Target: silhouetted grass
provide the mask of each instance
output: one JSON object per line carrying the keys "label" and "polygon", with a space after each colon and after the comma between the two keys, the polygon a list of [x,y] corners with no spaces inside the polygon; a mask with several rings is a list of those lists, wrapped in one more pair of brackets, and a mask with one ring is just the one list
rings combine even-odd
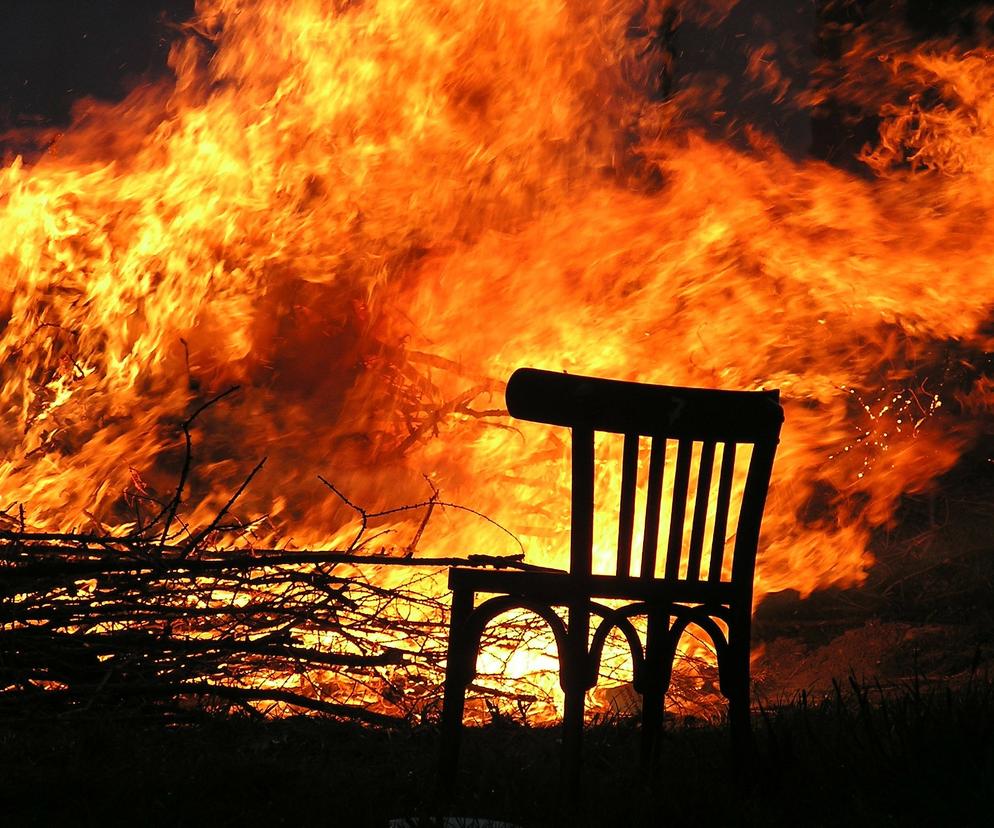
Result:
{"label": "silhouetted grass", "polygon": [[[569,817],[557,817],[558,731],[503,722],[466,730],[459,789],[449,813],[487,817],[527,826],[570,824],[598,826],[658,825],[837,826],[868,825],[989,825],[994,804],[994,688],[989,678],[977,676],[961,687],[928,687],[918,683],[891,690],[843,680],[826,699],[801,697],[759,710],[754,721],[755,752],[744,779],[733,775],[724,727],[687,721],[669,724],[658,774],[646,780],[637,769],[638,727],[626,720],[596,724],[586,731],[584,794]],[[385,826],[390,818],[429,814],[437,733],[429,725],[389,731],[306,718],[277,721],[210,719],[173,726],[104,714],[99,718],[21,722],[0,732],[0,788],[6,825],[204,825]]]}

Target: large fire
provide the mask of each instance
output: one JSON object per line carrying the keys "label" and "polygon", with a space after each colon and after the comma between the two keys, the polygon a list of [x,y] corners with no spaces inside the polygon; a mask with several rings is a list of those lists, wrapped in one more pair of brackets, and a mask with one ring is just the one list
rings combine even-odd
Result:
{"label": "large fire", "polygon": [[[879,115],[879,139],[845,169],[788,152],[772,133],[723,115],[722,85],[688,75],[664,95],[674,58],[661,35],[694,16],[694,26],[718,25],[736,2],[481,0],[199,0],[196,17],[170,53],[174,79],[140,87],[120,104],[83,103],[74,124],[35,159],[8,158],[0,171],[1,510],[21,505],[34,529],[127,532],[135,524],[134,491],[169,496],[184,452],[177,422],[206,399],[236,384],[242,389],[198,421],[193,478],[181,510],[186,524],[207,524],[261,455],[269,462],[237,506],[248,544],[335,549],[355,533],[355,514],[316,480],[319,473],[369,510],[426,500],[432,487],[515,533],[532,562],[564,566],[568,499],[563,435],[502,418],[502,381],[520,364],[666,384],[782,389],[787,418],[765,522],[756,593],[857,584],[873,561],[866,548],[873,528],[888,523],[902,494],[924,490],[974,442],[994,398],[984,381],[944,387],[943,365],[992,349],[994,247],[994,48],[914,42],[900,32],[841,31],[841,55],[800,88],[777,66],[791,57],[774,33],[749,58],[745,80],[786,110],[803,113],[839,100]],[[447,554],[516,552],[509,535],[467,511],[436,510],[418,547]],[[420,515],[402,513],[379,544],[404,549],[421,525]]]}

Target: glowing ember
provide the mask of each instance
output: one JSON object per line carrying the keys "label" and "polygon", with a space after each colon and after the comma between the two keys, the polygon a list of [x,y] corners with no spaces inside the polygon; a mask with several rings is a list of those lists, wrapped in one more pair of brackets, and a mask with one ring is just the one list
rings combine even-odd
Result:
{"label": "glowing ember", "polygon": [[[368,509],[425,500],[425,475],[450,499],[486,514],[520,536],[532,562],[564,566],[568,477],[562,435],[501,419],[501,381],[518,365],[682,385],[782,389],[787,415],[763,537],[756,594],[858,583],[872,560],[865,549],[872,529],[888,521],[901,494],[923,490],[975,439],[992,394],[972,394],[968,417],[942,396],[941,369],[954,344],[962,353],[990,351],[994,247],[994,49],[912,44],[908,37],[850,34],[838,84],[797,91],[776,70],[776,39],[752,55],[751,81],[798,110],[846,99],[880,114],[880,138],[859,174],[790,155],[756,127],[704,128],[720,105],[713,89],[689,76],[670,97],[657,93],[666,58],[658,32],[680,22],[666,3],[526,0],[370,0],[363,2],[200,0],[193,33],[173,47],[173,84],[139,89],[118,106],[98,106],[31,165],[16,157],[0,170],[1,509],[22,503],[33,528],[130,530],[137,494],[166,499],[184,456],[177,422],[206,398],[238,383],[244,390],[198,423],[196,463],[182,518],[205,525],[262,454],[270,460],[238,507],[251,529],[244,542],[334,548],[355,533],[354,515],[315,480],[319,472]],[[468,513],[438,510],[418,546],[439,553],[516,552],[508,535]],[[420,526],[420,516],[402,514],[384,543],[405,547]],[[702,3],[712,24],[734,3]]]}

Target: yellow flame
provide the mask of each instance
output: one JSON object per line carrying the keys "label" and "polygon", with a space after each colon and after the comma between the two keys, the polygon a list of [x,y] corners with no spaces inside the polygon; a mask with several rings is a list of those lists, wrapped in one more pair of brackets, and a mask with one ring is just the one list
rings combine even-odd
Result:
{"label": "yellow flame", "polygon": [[[194,30],[171,51],[174,82],[138,89],[119,105],[96,105],[35,164],[16,159],[0,170],[0,446],[0,508],[24,503],[32,526],[68,530],[99,524],[121,534],[137,520],[125,497],[137,468],[153,496],[167,496],[184,453],[177,424],[194,405],[236,383],[243,394],[201,419],[185,519],[206,523],[261,454],[271,462],[239,507],[244,517],[269,514],[266,542],[334,546],[350,536],[349,511],[314,481],[319,471],[369,508],[425,499],[424,474],[450,499],[484,512],[522,537],[533,561],[563,565],[568,503],[563,435],[485,414],[502,406],[500,383],[519,364],[670,384],[783,389],[787,416],[765,528],[756,593],[859,583],[872,561],[866,547],[873,528],[889,521],[901,494],[921,490],[953,464],[978,433],[978,418],[937,412],[942,390],[925,379],[948,345],[990,349],[994,122],[994,49],[914,46],[894,34],[885,51],[858,37],[842,60],[848,79],[830,93],[875,106],[882,118],[879,144],[863,154],[872,178],[786,155],[771,138],[749,129],[747,146],[718,139],[693,126],[692,109],[711,100],[708,89],[688,88],[666,100],[645,95],[645,84],[662,69],[645,41],[670,7],[665,3],[523,0],[371,0],[364,2],[200,0]],[[442,552],[509,552],[507,536],[463,513],[437,514],[421,545]],[[761,86],[782,99],[787,90],[766,48],[749,63]],[[718,20],[734,3],[711,3],[705,11]],[[901,106],[886,89],[917,89]],[[396,524],[400,546],[419,521]],[[990,391],[970,404],[989,413]],[[941,104],[928,104],[926,89],[940,90]]]}

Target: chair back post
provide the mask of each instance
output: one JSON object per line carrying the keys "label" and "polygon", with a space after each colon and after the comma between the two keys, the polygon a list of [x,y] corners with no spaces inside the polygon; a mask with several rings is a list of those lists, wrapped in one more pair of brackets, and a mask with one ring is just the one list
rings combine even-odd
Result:
{"label": "chair back post", "polygon": [[742,603],[741,611],[751,619],[755,567],[761,527],[778,440],[774,439],[755,442],[745,484],[734,546],[731,578]]}
{"label": "chair back post", "polygon": [[591,574],[592,568],[595,496],[594,485],[594,432],[591,428],[579,426],[572,428],[571,499],[570,572],[579,578]]}

